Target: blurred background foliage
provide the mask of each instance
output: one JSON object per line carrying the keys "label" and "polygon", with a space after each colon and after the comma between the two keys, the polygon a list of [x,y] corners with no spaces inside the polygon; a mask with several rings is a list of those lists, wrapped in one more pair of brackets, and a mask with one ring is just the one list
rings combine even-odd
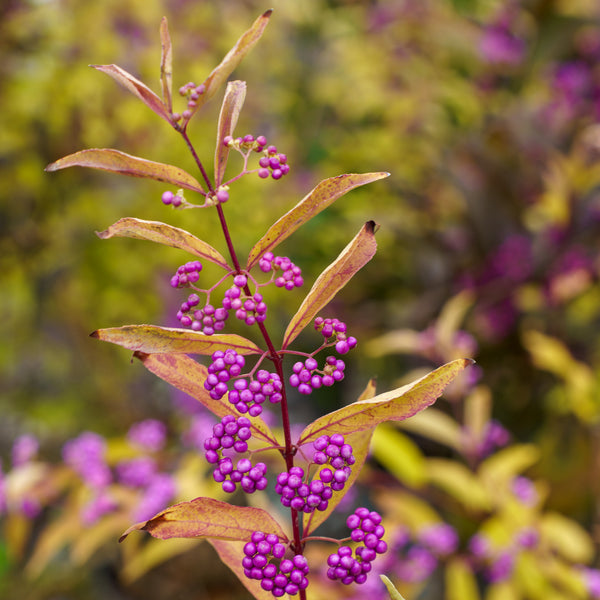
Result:
{"label": "blurred background foliage", "polygon": [[[304,404],[298,414],[305,419],[354,399],[374,375],[381,390],[458,356],[473,356],[478,366],[469,380],[456,385],[437,408],[464,430],[465,420],[500,421],[515,442],[535,446],[537,459],[522,463],[529,476],[543,482],[546,507],[577,522],[597,550],[599,541],[600,299],[598,244],[600,228],[600,10],[593,0],[302,0],[274,0],[274,15],[263,39],[233,75],[249,84],[237,133],[263,134],[289,157],[292,170],[282,183],[246,178],[236,184],[226,210],[243,256],[270,224],[324,178],[346,172],[389,171],[391,178],[354,191],[287,239],[283,248],[311,283],[368,218],[380,223],[378,254],[333,303],[328,314],[347,322],[360,343],[337,395]],[[0,8],[0,179],[4,196],[0,208],[0,337],[0,455],[8,456],[14,440],[24,432],[37,435],[46,461],[58,458],[63,441],[87,429],[118,437],[132,423],[151,416],[165,421],[175,430],[181,419],[171,391],[120,350],[87,337],[96,328],[132,323],[173,324],[179,295],[167,286],[171,275],[187,258],[179,251],[132,240],[101,241],[94,234],[126,215],[185,227],[222,250],[214,213],[169,211],[160,203],[161,184],[85,170],[44,173],[45,165],[64,155],[87,147],[109,147],[192,170],[184,144],[147,108],[88,65],[116,63],[158,90],[160,50],[157,25],[166,14],[174,44],[174,88],[190,80],[201,82],[253,20],[269,6],[255,0],[202,1],[168,0],[7,0]],[[27,584],[27,598],[134,598],[157,585],[150,572],[139,589],[102,591],[112,578],[91,569],[48,584]],[[382,445],[419,443],[408,464],[422,454],[442,460],[456,457],[458,443],[424,425]],[[214,100],[189,127],[198,152],[211,165],[219,103]],[[370,478],[395,477],[402,487],[424,484],[424,467],[410,475],[375,450]],[[271,314],[270,328],[283,330],[300,297],[286,294]],[[466,409],[472,391],[486,395],[484,417]],[[101,566],[119,563],[107,539]],[[159,597],[185,597],[183,584]],[[204,580],[206,598],[222,597]],[[474,469],[473,455],[457,453]],[[171,563],[166,572],[186,580]],[[593,549],[580,558],[593,563]]]}

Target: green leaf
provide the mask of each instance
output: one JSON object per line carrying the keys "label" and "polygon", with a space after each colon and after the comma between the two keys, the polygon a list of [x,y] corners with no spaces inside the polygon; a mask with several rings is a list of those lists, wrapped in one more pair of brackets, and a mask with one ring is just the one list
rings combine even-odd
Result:
{"label": "green leaf", "polygon": [[459,452],[462,448],[462,444],[463,432],[459,424],[450,416],[434,408],[428,410],[420,413],[409,420],[403,422],[402,427],[403,430],[423,436],[429,439],[448,446]]}
{"label": "green leaf", "polygon": [[356,187],[370,183],[389,176],[388,172],[378,172],[362,174],[346,174],[326,179],[321,182],[293,208],[272,225],[266,233],[251,250],[248,260],[247,269],[251,269],[265,252],[271,251],[279,244],[293,233],[302,225],[329,206],[339,198]]}
{"label": "green leaf", "polygon": [[[358,477],[369,452],[371,438],[374,430],[370,430],[356,431],[345,436],[345,442],[352,446],[355,462],[352,468],[351,474],[343,490],[334,492],[328,504],[328,508],[324,511],[318,511],[308,514],[304,513],[303,519],[304,523],[303,527],[304,535],[309,535],[333,513],[346,494],[352,487],[355,481]],[[329,436],[338,431],[335,429],[328,432]],[[313,478],[317,478],[318,471]]]}
{"label": "green leaf", "polygon": [[102,239],[108,239],[114,237],[126,237],[146,240],[181,249],[220,266],[229,271],[230,269],[225,258],[214,248],[185,230],[171,226],[161,222],[141,220],[136,218],[127,217],[121,219],[102,232],[96,234]]}
{"label": "green leaf", "polygon": [[200,184],[194,177],[178,167],[170,165],[147,160],[112,149],[89,149],[80,151],[62,158],[48,165],[44,170],[51,172],[74,166],[78,166],[94,168],[135,177],[150,178],[158,181],[165,182],[201,193],[204,193]]}
{"label": "green leaf", "polygon": [[391,600],[405,600],[392,583],[389,578],[384,575],[380,575],[380,577],[387,589]]}
{"label": "green leaf", "polygon": [[324,306],[328,304],[335,296],[366,263],[374,256],[377,247],[374,234],[378,226],[372,221],[368,221],[359,232],[334,261],[322,272],[305,298],[302,304],[290,322],[284,335],[282,349],[286,348],[312,320]]}
{"label": "green leaf", "polygon": [[452,558],[446,566],[445,574],[445,578],[447,594],[447,600],[480,600],[477,581],[472,569],[464,558]]}
{"label": "green leaf", "polygon": [[589,564],[593,557],[594,553],[594,545],[588,533],[579,524],[565,516],[555,512],[547,512],[541,517],[540,531],[544,547],[548,547],[551,551],[555,552],[570,562],[577,564]]}
{"label": "green leaf", "polygon": [[228,82],[218,121],[217,140],[215,152],[215,187],[218,188],[222,183],[230,150],[228,146],[224,145],[223,141],[226,136],[232,135],[238,120],[240,112],[244,102],[246,93],[246,83],[242,81],[232,81]]}
{"label": "green leaf", "polygon": [[489,493],[468,467],[453,460],[440,458],[438,459],[429,459],[427,463],[427,473],[430,484],[434,485],[443,490],[470,510],[490,510],[492,502]]}
{"label": "green leaf", "polygon": [[[142,352],[135,352],[134,356],[139,359],[148,370],[170,384],[197,400],[217,416],[221,418],[229,414],[239,416],[233,405],[223,399],[217,400],[211,398],[208,392],[204,387],[204,382],[209,374],[207,368],[185,354],[146,354]],[[275,435],[261,417],[253,417],[246,415],[251,422],[252,435],[261,438],[272,445],[279,445]]]}
{"label": "green leaf", "polygon": [[372,454],[382,466],[404,485],[411,487],[420,487],[425,484],[427,478],[425,457],[417,445],[408,437],[390,425],[382,424],[374,432],[372,443]]}
{"label": "green leaf", "polygon": [[241,541],[245,542],[250,541],[252,533],[258,530],[270,534],[276,534],[284,544],[289,540],[280,525],[268,512],[259,508],[235,506],[225,502],[208,497],[201,497],[190,501],[177,504],[167,508],[148,520],[133,525],[124,532],[119,541],[123,541],[132,531],[141,530],[149,532],[153,537],[161,539],[180,538],[212,538]]}
{"label": "green leaf", "polygon": [[241,336],[234,334],[217,334],[209,336],[188,329],[168,328],[151,325],[128,325],[128,326],[100,329],[93,332],[91,337],[110,342],[134,351],[138,351],[151,354],[156,353],[180,353],[209,355],[218,350],[224,351],[230,348],[236,350],[238,354],[262,354],[262,350],[251,341]]}
{"label": "green leaf", "polygon": [[166,107],[168,114],[172,114],[172,46],[168,26],[167,18],[163,16],[160,26],[161,50],[161,81],[163,101]]}
{"label": "green leaf", "polygon": [[239,38],[234,46],[227,54],[220,63],[209,75],[204,82],[205,90],[200,96],[192,113],[194,113],[211,98],[212,98],[218,89],[227,79],[243,59],[250,51],[258,41],[262,35],[269,21],[273,9],[269,9],[259,17],[247,31]]}
{"label": "green leaf", "polygon": [[371,399],[358,401],[321,417],[306,427],[300,436],[298,444],[305,444],[330,431],[339,433],[343,435],[357,431],[371,429],[380,423],[387,421],[399,421],[409,418],[433,403],[442,393],[445,387],[463,370],[473,362],[469,359],[458,359],[442,366],[410,384],[378,395]]}
{"label": "green leaf", "polygon": [[[269,591],[265,591],[261,586],[259,580],[250,579],[245,576],[242,561],[245,556],[243,552],[244,542],[215,539],[208,539],[209,543],[215,548],[222,562],[228,566],[236,575],[253,596],[257,600],[273,600],[273,594]],[[284,600],[289,600],[289,595],[285,594],[280,597]]]}
{"label": "green leaf", "polygon": [[507,487],[515,477],[536,463],[540,458],[540,451],[538,447],[533,444],[514,444],[497,452],[481,463],[478,472],[481,481],[487,484],[489,490],[497,490]]}
{"label": "green leaf", "polygon": [[109,65],[90,65],[91,67],[108,75],[133,94],[145,104],[154,112],[173,126],[169,109],[158,96],[143,83],[132,75],[117,65],[111,64]]}

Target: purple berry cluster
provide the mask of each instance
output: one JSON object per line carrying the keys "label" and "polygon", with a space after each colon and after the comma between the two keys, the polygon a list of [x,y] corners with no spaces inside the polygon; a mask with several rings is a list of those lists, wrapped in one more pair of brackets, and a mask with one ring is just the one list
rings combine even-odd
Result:
{"label": "purple berry cluster", "polygon": [[180,207],[183,202],[183,195],[180,193],[174,194],[170,191],[165,191],[161,197],[162,203],[166,205],[171,205],[176,208]]}
{"label": "purple berry cluster", "polygon": [[292,596],[309,586],[307,577],[309,570],[306,558],[300,554],[294,555],[291,559],[285,558],[286,548],[279,540],[277,535],[254,531],[251,537],[251,541],[245,544],[243,552],[245,556],[242,560],[245,575],[251,579],[259,580],[263,590],[271,592],[274,597],[282,597],[285,593]]}
{"label": "purple berry cluster", "polygon": [[232,349],[228,349],[225,351],[215,351],[211,356],[212,361],[208,368],[209,375],[204,383],[204,387],[209,393],[210,397],[216,400],[220,400],[228,391],[228,383],[231,379],[240,375],[245,365],[245,358]]}
{"label": "purple berry cluster", "polygon": [[264,155],[259,161],[259,167],[258,174],[260,178],[268,178],[269,174],[273,179],[278,180],[289,172],[289,166],[287,163],[287,157],[285,154],[277,153],[277,148],[271,144],[266,150]]}
{"label": "purple berry cluster", "polygon": [[249,381],[246,379],[239,379],[234,382],[233,389],[229,392],[228,397],[229,402],[234,405],[239,412],[243,414],[247,413],[254,417],[260,415],[263,409],[262,405],[267,400],[273,404],[281,403],[282,397],[283,384],[278,374],[269,372],[261,369],[256,374],[256,378]]}
{"label": "purple berry cluster", "polygon": [[202,270],[203,267],[201,262],[196,260],[188,262],[178,267],[175,275],[171,278],[170,283],[171,287],[178,288],[197,282],[199,278],[199,274]]}
{"label": "purple berry cluster", "polygon": [[202,94],[207,90],[204,84],[197,85],[193,82],[189,82],[179,88],[179,94],[182,96],[187,97],[187,107],[180,115],[176,113],[172,115],[174,120],[178,121],[182,118],[186,121],[190,119],[197,105],[197,102]]}
{"label": "purple berry cluster", "polygon": [[335,335],[336,340],[335,347],[336,351],[340,354],[345,354],[357,345],[357,340],[352,336],[347,336],[346,334],[347,328],[345,323],[336,319],[317,317],[314,325],[316,330],[321,332],[325,339],[328,340]]}
{"label": "purple berry cluster", "polygon": [[301,287],[304,282],[302,276],[300,267],[296,266],[288,257],[275,256],[272,252],[266,252],[261,258],[259,262],[260,270],[266,273],[270,271],[281,271],[280,275],[276,277],[274,281],[276,286],[290,291],[297,287]]}
{"label": "purple berry cluster", "polygon": [[212,335],[216,332],[224,329],[225,323],[229,316],[228,310],[222,307],[216,308],[212,305],[207,303],[203,308],[197,308],[200,302],[200,297],[194,293],[189,296],[187,300],[181,304],[180,308],[176,315],[178,319],[183,326],[188,327],[195,331],[201,331],[206,335]]}
{"label": "purple berry cluster", "polygon": [[328,387],[333,385],[336,381],[341,381],[344,377],[345,364],[342,360],[332,356],[328,356],[323,371],[317,371],[318,363],[314,357],[309,357],[303,362],[299,361],[294,364],[292,370],[293,372],[289,379],[290,386],[297,388],[299,392],[306,395],[310,394],[313,390],[324,386]]}
{"label": "purple berry cluster", "polygon": [[310,513],[316,510],[322,511],[326,510],[334,491],[342,491],[351,473],[351,467],[355,462],[351,446],[345,443],[344,437],[338,433],[331,436],[325,435],[318,438],[313,444],[315,450],[312,463],[319,465],[329,464],[332,468],[324,467],[310,483],[304,482],[305,472],[301,467],[293,467],[287,472],[280,473],[277,479],[275,490],[281,497],[281,503],[285,506],[301,512]]}
{"label": "purple berry cluster", "polygon": [[377,512],[361,507],[348,517],[347,525],[351,530],[351,541],[362,543],[353,550],[352,547],[343,545],[333,554],[329,555],[327,562],[328,566],[327,577],[331,580],[337,580],[346,585],[353,583],[361,584],[365,582],[372,567],[372,562],[378,554],[384,554],[387,549],[387,543],[381,539],[385,533],[385,529],[381,524],[381,517]]}
{"label": "purple berry cluster", "polygon": [[246,493],[252,493],[257,490],[263,490],[267,487],[266,470],[266,464],[261,462],[253,466],[249,458],[240,458],[234,468],[232,459],[228,456],[223,456],[223,451],[230,449],[238,453],[246,452],[248,448],[247,442],[251,438],[250,421],[244,417],[237,418],[232,415],[227,415],[213,427],[213,436],[206,439],[204,444],[206,461],[216,466],[213,472],[213,477],[216,482],[221,483],[224,491],[230,493],[235,492],[238,482]]}
{"label": "purple berry cluster", "polygon": [[[264,322],[266,318],[267,306],[260,293],[256,293],[252,296],[246,296],[241,286],[234,285],[225,292],[225,296],[223,300],[223,308],[227,310],[234,310],[236,318],[244,322],[250,326],[256,323]],[[237,276],[241,278],[246,276]]]}

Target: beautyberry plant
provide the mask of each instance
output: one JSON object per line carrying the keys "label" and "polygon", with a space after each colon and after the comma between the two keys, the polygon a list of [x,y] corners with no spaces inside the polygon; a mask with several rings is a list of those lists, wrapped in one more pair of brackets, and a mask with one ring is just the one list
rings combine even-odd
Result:
{"label": "beautyberry plant", "polygon": [[[311,570],[304,552],[314,533],[339,504],[364,465],[374,427],[387,420],[404,420],[434,402],[446,387],[471,361],[464,359],[452,361],[407,386],[376,395],[372,381],[357,401],[317,419],[292,440],[289,387],[307,395],[317,388],[333,386],[344,378],[345,362],[340,358],[358,345],[340,320],[319,315],[326,305],[376,253],[376,223],[368,221],[333,262],[318,277],[291,318],[279,345],[267,327],[269,311],[260,290],[268,284],[292,292],[305,284],[301,269],[290,258],[274,254],[276,247],[301,226],[352,189],[388,176],[385,172],[340,175],[321,182],[296,205],[273,224],[252,248],[245,263],[239,256],[223,205],[234,200],[231,187],[244,176],[281,180],[291,169],[287,157],[262,135],[233,136],[247,86],[243,81],[227,81],[219,118],[212,178],[198,155],[187,131],[191,119],[227,80],[230,74],[261,37],[272,14],[267,10],[243,35],[202,84],[187,83],[178,90],[186,105],[180,113],[175,110],[172,89],[172,49],[166,18],[161,22],[161,96],[117,65],[95,65],[96,69],[109,75],[167,122],[186,145],[200,173],[200,180],[178,167],[146,160],[112,149],[91,149],[74,153],[47,166],[49,172],[77,165],[161,181],[175,187],[162,193],[161,203],[175,209],[212,209],[216,214],[229,258],[190,232],[159,222],[124,217],[98,235],[102,238],[133,237],[179,248],[194,258],[177,267],[168,284],[187,293],[176,315],[182,328],[136,325],[97,330],[92,336],[130,349],[148,370],[195,398],[221,419],[204,442],[205,459],[213,466],[213,478],[227,494],[241,490],[249,495],[273,485],[288,522],[265,510],[204,497],[177,504],[127,529],[122,539],[135,530],[145,530],[156,538],[185,537],[206,538],[256,598],[299,596],[306,600]],[[335,547],[327,561],[329,578],[342,584],[364,583],[377,556],[386,552],[385,530],[379,514],[363,506],[348,517],[349,537],[331,542]],[[324,339],[311,354],[291,350],[291,345],[311,322]],[[278,453],[286,466],[280,473],[268,474],[267,463],[254,460],[255,453]],[[279,410],[283,440],[272,430],[262,416],[265,405]],[[244,163],[239,173],[227,180],[224,175],[231,151],[241,154]],[[222,269],[222,277],[207,286],[202,274],[206,261]],[[229,318],[240,320],[256,340],[226,331]],[[193,355],[207,356],[208,367],[195,360]],[[123,476],[128,476],[130,464],[122,466]],[[329,353],[324,359],[316,357],[325,349]],[[101,468],[93,476],[103,477]]]}

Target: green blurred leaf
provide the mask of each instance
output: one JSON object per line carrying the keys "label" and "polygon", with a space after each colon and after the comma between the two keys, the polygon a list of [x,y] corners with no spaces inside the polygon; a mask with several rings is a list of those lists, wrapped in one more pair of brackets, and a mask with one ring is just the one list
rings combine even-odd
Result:
{"label": "green blurred leaf", "polygon": [[[197,400],[217,416],[221,418],[229,414],[239,416],[234,407],[226,400],[214,400],[203,385],[208,375],[208,371],[206,367],[200,364],[185,354],[146,354],[142,352],[135,352],[134,356],[139,359],[148,370],[175,387]],[[246,415],[251,422],[252,434],[261,438],[273,445],[278,446],[277,438],[260,416],[254,417]]]}
{"label": "green blurred leaf", "polygon": [[143,83],[122,68],[113,64],[108,65],[89,65],[99,71],[104,72],[137,97],[154,112],[172,125],[171,117],[168,108],[158,96]]}
{"label": "green blurred leaf", "polygon": [[579,524],[565,516],[554,512],[547,512],[541,517],[540,528],[543,542],[564,558],[574,563],[585,564],[589,564],[594,555],[594,545],[590,536]]}
{"label": "green blurred leaf", "polygon": [[51,172],[74,166],[89,167],[129,176],[147,178],[169,183],[198,192],[203,193],[200,183],[192,176],[179,167],[147,160],[113,149],[105,148],[101,149],[87,149],[66,156],[48,165],[45,170]]}
{"label": "green blurred leaf", "polygon": [[386,587],[390,596],[390,600],[405,600],[392,583],[389,578],[384,575],[380,575],[380,578]]}
{"label": "green blurred leaf", "polygon": [[328,304],[335,296],[350,280],[375,254],[377,247],[374,234],[378,226],[372,221],[368,221],[359,232],[334,261],[319,276],[306,296],[302,304],[289,323],[285,333],[282,345],[282,349],[286,348],[312,320],[322,308]]}
{"label": "green blurred leaf", "polygon": [[441,411],[434,408],[431,408],[418,414],[409,420],[405,421],[401,424],[402,429],[422,436],[457,450],[461,449],[461,441],[462,433],[460,425],[453,419],[449,416]]}
{"label": "green blurred leaf", "polygon": [[227,86],[219,117],[214,163],[215,181],[215,187],[217,188],[222,184],[230,148],[223,143],[224,138],[233,134],[242,107],[245,99],[246,91],[246,83],[242,81],[230,81]]}
{"label": "green blurred leaf", "polygon": [[392,426],[383,424],[375,429],[372,441],[372,454],[383,467],[397,478],[402,484],[412,487],[421,487],[427,480],[426,464],[425,457],[415,443]]}
{"label": "green blurred leaf", "polygon": [[210,336],[186,329],[161,327],[152,325],[128,325],[128,326],[100,329],[93,332],[91,337],[116,344],[131,350],[150,354],[161,353],[180,353],[209,355],[218,350],[234,349],[240,354],[262,354],[262,350],[251,341],[241,336],[234,334],[216,334]]}
{"label": "green blurred leaf", "polygon": [[370,183],[389,176],[388,172],[376,172],[378,173],[354,174],[345,174],[323,180],[306,196],[294,207],[275,222],[261,239],[253,247],[248,258],[247,269],[251,269],[265,252],[271,251],[279,244],[293,233],[302,225],[329,206],[339,198],[354,188]]}
{"label": "green blurred leaf", "polygon": [[205,537],[229,540],[250,541],[252,533],[257,530],[269,534],[276,534],[283,543],[287,543],[288,539],[278,522],[268,513],[264,510],[259,508],[235,506],[225,502],[208,497],[201,497],[188,502],[183,502],[172,506],[160,512],[149,520],[135,524],[126,530],[122,535],[119,541],[123,541],[132,531],[147,531],[154,537],[159,539],[180,538],[201,538]]}
{"label": "green blurred leaf", "polygon": [[358,431],[372,429],[380,423],[387,421],[399,421],[409,418],[433,403],[443,392],[444,388],[462,371],[473,362],[467,359],[459,359],[442,366],[414,382],[405,386],[378,395],[370,399],[358,401],[321,417],[306,427],[300,436],[298,444],[303,444],[313,441],[318,437],[325,434],[339,433],[344,435]]}
{"label": "green blurred leaf", "polygon": [[506,488],[515,477],[537,462],[540,457],[540,451],[534,444],[516,444],[500,450],[483,461],[478,470],[481,481],[485,482],[491,493],[492,491]]}
{"label": "green blurred leaf", "polygon": [[163,16],[160,26],[161,50],[161,83],[163,100],[167,110],[168,114],[172,114],[172,46],[168,26],[167,18]]}
{"label": "green blurred leaf", "polygon": [[428,477],[430,483],[442,489],[468,509],[483,510],[487,510],[491,508],[491,499],[487,491],[475,475],[465,466],[452,460],[439,458],[440,459],[429,459],[427,466]]}
{"label": "green blurred leaf", "polygon": [[121,219],[102,232],[96,234],[102,239],[108,239],[114,237],[126,237],[151,241],[184,250],[199,257],[207,260],[230,271],[226,260],[219,252],[210,245],[185,230],[155,221],[148,221],[130,217]]}
{"label": "green blurred leaf", "polygon": [[452,558],[446,566],[445,573],[446,593],[445,600],[480,600],[478,588],[477,580],[471,568],[466,560],[461,558]]}

